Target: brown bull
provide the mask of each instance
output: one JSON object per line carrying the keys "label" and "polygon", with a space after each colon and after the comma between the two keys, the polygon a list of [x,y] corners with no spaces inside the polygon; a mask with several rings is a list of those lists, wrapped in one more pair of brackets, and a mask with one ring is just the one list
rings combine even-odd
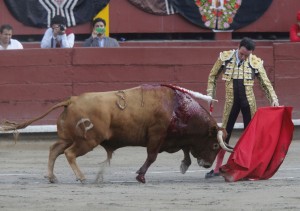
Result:
{"label": "brown bull", "polygon": [[183,150],[184,154],[184,158],[181,164],[181,172],[185,173],[191,163],[190,152],[197,160],[199,165],[208,168],[213,164],[215,158],[221,147],[228,151],[232,151],[224,143],[222,137],[224,130],[218,127],[217,123],[209,113],[195,100],[190,96],[194,93],[183,88],[167,85],[145,85],[121,91],[85,93],[79,96],[74,96],[67,100],[55,105],[42,115],[36,118],[20,124],[12,123],[7,123],[2,125],[2,130],[8,131],[11,130],[21,129],[42,118],[52,111],[60,107],[64,107],[64,110],[59,117],[57,121],[57,129],[59,140],[50,147],[48,166],[48,178],[50,182],[55,182],[56,178],[53,172],[55,161],[59,155],[64,153],[77,179],[82,182],[86,179],[76,163],[76,158],[89,152],[99,145],[103,146],[107,153],[107,163],[111,160],[113,151],[121,147],[130,146],[142,146],[147,148],[147,159],[140,169],[138,170],[136,179],[140,182],[145,183],[145,174],[150,165],[156,160],[158,153],[165,151],[171,153]]}

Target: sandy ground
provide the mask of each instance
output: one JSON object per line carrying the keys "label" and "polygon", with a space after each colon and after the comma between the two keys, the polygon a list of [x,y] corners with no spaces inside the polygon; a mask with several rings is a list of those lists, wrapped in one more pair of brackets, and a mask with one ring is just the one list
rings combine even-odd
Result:
{"label": "sandy ground", "polygon": [[143,163],[146,157],[145,148],[124,148],[117,150],[113,156],[111,166],[105,168],[104,181],[100,184],[94,183],[99,167],[99,163],[105,159],[104,150],[100,147],[77,160],[87,179],[85,184],[75,181],[75,177],[64,156],[58,158],[55,167],[55,172],[59,182],[51,185],[44,177],[47,172],[48,150],[54,140],[41,140],[34,138],[30,141],[22,139],[22,135],[16,145],[12,142],[0,140],[0,210],[28,210],[32,211],[49,210],[151,210],[270,210],[300,210],[300,168],[299,163],[300,141],[293,141],[286,158],[279,170],[271,179],[262,181],[247,181],[228,183],[221,177],[206,180],[203,175],[209,170],[198,167],[195,158],[187,174],[182,175],[178,170],[183,156],[182,152],[172,154],[160,153],[156,161],[149,169],[146,175],[146,184],[139,184],[135,179],[135,172]]}

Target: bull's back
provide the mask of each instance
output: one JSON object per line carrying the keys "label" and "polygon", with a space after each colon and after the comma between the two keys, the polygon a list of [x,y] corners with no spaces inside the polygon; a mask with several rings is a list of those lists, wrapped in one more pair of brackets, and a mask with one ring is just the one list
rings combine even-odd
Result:
{"label": "bull's back", "polygon": [[[145,146],[146,143],[152,130],[157,130],[161,133],[167,131],[172,115],[174,108],[174,91],[168,88],[159,86],[145,85],[134,89],[124,90],[124,99],[119,97],[113,102],[115,109],[111,116],[111,129],[113,132],[112,138],[130,145]],[[119,103],[126,106],[123,109],[119,107]]]}

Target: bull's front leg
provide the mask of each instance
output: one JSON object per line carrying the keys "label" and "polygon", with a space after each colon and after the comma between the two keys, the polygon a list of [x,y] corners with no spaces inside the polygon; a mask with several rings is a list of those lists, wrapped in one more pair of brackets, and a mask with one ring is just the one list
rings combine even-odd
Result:
{"label": "bull's front leg", "polygon": [[135,173],[139,174],[136,176],[136,180],[139,182],[144,183],[146,182],[145,177],[145,175],[150,165],[156,160],[158,152],[154,153],[149,153],[148,151],[148,155],[146,160],[142,167]]}
{"label": "bull's front leg", "polygon": [[185,174],[187,170],[191,164],[190,152],[189,148],[184,148],[182,149],[184,153],[184,158],[181,163],[180,168],[181,173],[184,174]]}
{"label": "bull's front leg", "polygon": [[136,178],[138,182],[144,183],[146,182],[145,177],[145,175],[149,167],[156,159],[161,147],[164,143],[164,140],[166,136],[166,132],[164,128],[164,127],[161,126],[165,124],[164,123],[160,124],[158,121],[155,126],[151,128],[149,128],[148,133],[149,140],[146,142],[148,143],[147,148],[147,158],[145,162],[141,168],[136,172],[138,174]]}

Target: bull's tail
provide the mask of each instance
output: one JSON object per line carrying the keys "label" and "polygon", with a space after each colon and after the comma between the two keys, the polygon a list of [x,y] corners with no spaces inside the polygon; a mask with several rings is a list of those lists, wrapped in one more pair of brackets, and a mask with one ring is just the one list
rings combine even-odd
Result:
{"label": "bull's tail", "polygon": [[39,120],[46,116],[51,112],[56,109],[60,107],[67,106],[70,104],[70,100],[66,100],[64,101],[59,103],[53,106],[47,111],[43,114],[33,119],[26,121],[22,123],[17,123],[8,121],[4,121],[0,126],[0,131],[14,131],[18,129],[21,129],[26,128],[26,127],[34,122]]}
{"label": "bull's tail", "polygon": [[162,84],[162,86],[165,86],[188,94],[195,98],[204,100],[208,102],[216,101],[216,102],[219,100],[214,99],[210,96],[201,94],[201,93],[186,89],[175,85],[167,84]]}

